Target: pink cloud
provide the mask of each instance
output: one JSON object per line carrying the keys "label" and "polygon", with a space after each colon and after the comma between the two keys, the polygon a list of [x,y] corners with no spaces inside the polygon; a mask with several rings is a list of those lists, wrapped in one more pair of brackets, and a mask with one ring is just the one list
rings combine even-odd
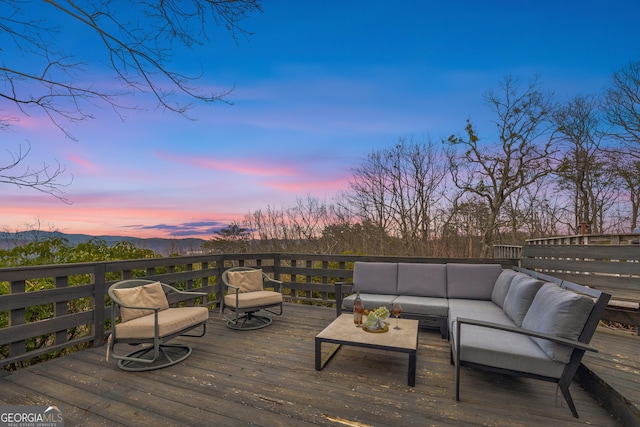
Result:
{"label": "pink cloud", "polygon": [[23,113],[19,112],[13,112],[4,118],[10,123],[10,125],[23,130],[40,130],[44,128],[51,128],[53,125],[50,118],[47,116],[31,115],[27,115]]}
{"label": "pink cloud", "polygon": [[281,176],[298,176],[299,172],[292,168],[288,167],[275,167],[271,164],[259,164],[255,161],[248,160],[236,161],[225,159],[218,159],[203,157],[183,156],[156,151],[155,156],[167,161],[176,162],[205,169],[211,170],[228,171],[246,175]]}
{"label": "pink cloud", "polygon": [[[51,200],[43,202],[38,206],[27,202],[22,205],[0,207],[0,215],[3,219],[2,230],[7,231],[23,230],[38,222],[42,230],[47,231],[53,229],[63,232],[93,235],[119,235],[143,238],[158,237],[175,237],[175,229],[198,222],[211,222],[212,218],[221,224],[229,223],[234,220],[241,220],[244,214],[228,212],[206,212],[196,209],[144,207],[140,208],[130,208],[125,205],[118,203],[108,206],[101,205],[87,206],[81,206],[81,204],[67,205]],[[193,226],[193,235],[189,235],[183,232],[179,237],[203,237],[203,231]],[[168,224],[165,231],[156,224]]]}
{"label": "pink cloud", "polygon": [[81,166],[84,170],[86,172],[92,173],[96,173],[100,172],[101,168],[96,164],[85,159],[77,155],[73,154],[68,154],[67,157],[68,161],[69,161]]}
{"label": "pink cloud", "polygon": [[309,180],[301,181],[281,182],[273,181],[263,183],[269,187],[280,191],[291,192],[305,193],[312,192],[317,192],[334,193],[348,188],[350,176],[345,176],[332,180]]}

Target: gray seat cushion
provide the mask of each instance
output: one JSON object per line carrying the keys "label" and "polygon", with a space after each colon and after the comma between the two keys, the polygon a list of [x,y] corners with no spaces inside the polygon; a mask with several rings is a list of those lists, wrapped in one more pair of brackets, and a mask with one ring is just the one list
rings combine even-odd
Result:
{"label": "gray seat cushion", "polygon": [[447,273],[447,297],[452,298],[486,300],[491,300],[492,291],[496,280],[502,271],[501,265],[497,264],[476,264],[446,263]]}
{"label": "gray seat cushion", "polygon": [[[387,307],[391,311],[393,301],[396,297],[396,295],[374,294],[365,294],[361,293],[360,296],[363,303],[365,309],[371,309],[383,306]],[[356,294],[353,294],[343,299],[343,307],[348,310],[353,310],[353,303],[356,297]]]}
{"label": "gray seat cushion", "polygon": [[378,294],[397,295],[398,263],[370,262],[354,262],[353,281],[354,291],[358,290],[362,293],[373,294]]}
{"label": "gray seat cushion", "polygon": [[449,308],[447,300],[443,298],[412,296],[406,295],[408,296],[400,296],[394,299],[392,303],[400,303],[402,307],[402,313],[419,315],[432,316],[447,317]]}
{"label": "gray seat cushion", "polygon": [[461,340],[456,335],[456,328],[451,328],[455,349],[461,341],[461,360],[499,368],[507,369],[555,378],[560,378],[565,368],[565,364],[552,360],[529,336],[471,325],[463,325],[461,331]]}
{"label": "gray seat cushion", "polygon": [[449,299],[449,325],[451,330],[453,330],[455,320],[459,317],[467,318],[508,325],[514,325],[513,321],[506,315],[503,310],[491,301],[453,299]]}
{"label": "gray seat cushion", "polygon": [[[569,339],[577,340],[582,331],[594,305],[593,301],[588,297],[562,288],[552,283],[545,283],[537,293],[522,323],[523,328],[545,333]],[[546,354],[554,360],[564,363],[568,363],[573,349],[570,347],[539,338],[533,338]]]}
{"label": "gray seat cushion", "polygon": [[447,284],[446,280],[447,274],[445,264],[407,263],[398,263],[398,285],[397,294],[403,296],[414,296],[446,298],[447,292],[446,288]]}
{"label": "gray seat cushion", "polygon": [[[529,336],[464,324],[461,331],[462,339],[461,360],[489,366],[520,371],[557,378],[561,376],[565,364],[553,361]],[[455,349],[459,343],[456,326],[458,317],[467,318],[506,325],[515,326],[514,322],[501,308],[491,301],[449,299],[450,310],[449,317],[451,338]]]}

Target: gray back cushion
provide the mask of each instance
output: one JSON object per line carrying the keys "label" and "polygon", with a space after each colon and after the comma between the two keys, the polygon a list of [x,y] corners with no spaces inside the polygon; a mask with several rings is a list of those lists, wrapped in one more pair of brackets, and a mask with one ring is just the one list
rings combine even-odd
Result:
{"label": "gray back cushion", "polygon": [[446,268],[445,264],[407,263],[398,263],[398,295],[436,297],[446,298]]}
{"label": "gray back cushion", "polygon": [[397,295],[397,288],[398,268],[397,263],[371,262],[355,262],[353,276],[354,291],[360,291],[361,293],[380,294]]}
{"label": "gray back cushion", "polygon": [[491,299],[495,304],[502,308],[504,304],[505,299],[513,278],[518,274],[516,271],[509,269],[504,269],[499,276],[496,281],[492,292]]}
{"label": "gray back cushion", "polygon": [[[590,298],[559,287],[552,283],[545,283],[537,293],[522,323],[523,328],[574,340],[578,339],[592,310],[594,303]],[[555,361],[568,364],[573,348],[546,340],[538,338],[533,338],[546,354]]]}
{"label": "gray back cushion", "polygon": [[495,282],[502,270],[501,264],[468,264],[446,263],[447,273],[447,298],[454,298],[484,300],[490,301]]}
{"label": "gray back cushion", "polygon": [[537,292],[543,284],[543,282],[525,274],[517,274],[512,281],[504,301],[503,309],[508,316],[512,319],[517,326],[521,326],[524,318]]}

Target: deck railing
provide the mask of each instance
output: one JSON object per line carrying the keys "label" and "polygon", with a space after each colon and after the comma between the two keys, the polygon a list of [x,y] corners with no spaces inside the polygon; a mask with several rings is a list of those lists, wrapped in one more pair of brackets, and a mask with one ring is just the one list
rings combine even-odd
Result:
{"label": "deck railing", "polygon": [[527,244],[523,246],[495,245],[494,256],[514,258],[518,256],[522,267],[551,275],[555,277],[598,289],[612,295],[608,309],[602,319],[636,327],[640,336],[640,246],[638,242],[639,234],[621,234],[619,235],[590,235],[568,236],[527,240]]}
{"label": "deck railing", "polygon": [[[41,357],[50,358],[76,348],[102,346],[111,329],[111,312],[107,289],[113,282],[134,277],[143,277],[174,285],[184,290],[196,290],[209,293],[207,303],[213,310],[220,301],[219,278],[224,269],[234,266],[256,266],[283,282],[283,292],[287,301],[305,304],[335,305],[334,282],[351,280],[354,261],[418,262],[434,263],[453,262],[488,262],[481,259],[448,259],[436,258],[274,253],[253,253],[248,254],[221,254],[40,266],[0,269],[0,281],[6,285],[9,292],[0,296],[0,323],[8,326],[0,328],[0,367],[14,367],[25,361]],[[506,259],[490,261],[515,266],[515,261]],[[343,289],[350,293],[350,284]]]}
{"label": "deck railing", "polygon": [[518,260],[522,258],[522,245],[494,245],[494,250],[493,254],[495,258],[500,259],[518,259]]}
{"label": "deck railing", "polygon": [[618,245],[639,244],[640,234],[636,233],[622,233],[620,234],[583,234],[564,236],[551,237],[531,239],[526,240],[528,245]]}

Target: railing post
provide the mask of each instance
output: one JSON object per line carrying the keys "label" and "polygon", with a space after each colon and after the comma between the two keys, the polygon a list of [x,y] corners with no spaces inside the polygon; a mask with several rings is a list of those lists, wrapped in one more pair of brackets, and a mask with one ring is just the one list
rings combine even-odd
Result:
{"label": "railing post", "polygon": [[[68,301],[60,301],[55,303],[54,307],[54,313],[55,317],[61,317],[69,314],[68,305]],[[68,342],[67,331],[65,330],[55,332],[55,345],[61,345]],[[66,288],[69,283],[69,276],[59,276],[55,278],[54,284],[55,288]]]}
{"label": "railing post", "polygon": [[277,280],[281,280],[280,277],[281,253],[273,253],[273,269],[274,279]]}
{"label": "railing post", "polygon": [[[26,308],[10,309],[8,326],[11,327],[22,325],[26,323]],[[9,357],[16,357],[25,354],[26,350],[26,342],[25,338],[20,340],[11,342],[9,345]],[[26,289],[26,280],[10,281],[10,286],[9,293],[14,294],[25,293]]]}
{"label": "railing post", "polygon": [[[98,347],[104,345],[105,339],[105,334],[106,312],[105,308],[106,280],[106,263],[99,263],[94,265],[94,285],[93,306],[94,316],[93,335],[94,337],[93,346]],[[113,323],[111,325],[113,328]]]}

